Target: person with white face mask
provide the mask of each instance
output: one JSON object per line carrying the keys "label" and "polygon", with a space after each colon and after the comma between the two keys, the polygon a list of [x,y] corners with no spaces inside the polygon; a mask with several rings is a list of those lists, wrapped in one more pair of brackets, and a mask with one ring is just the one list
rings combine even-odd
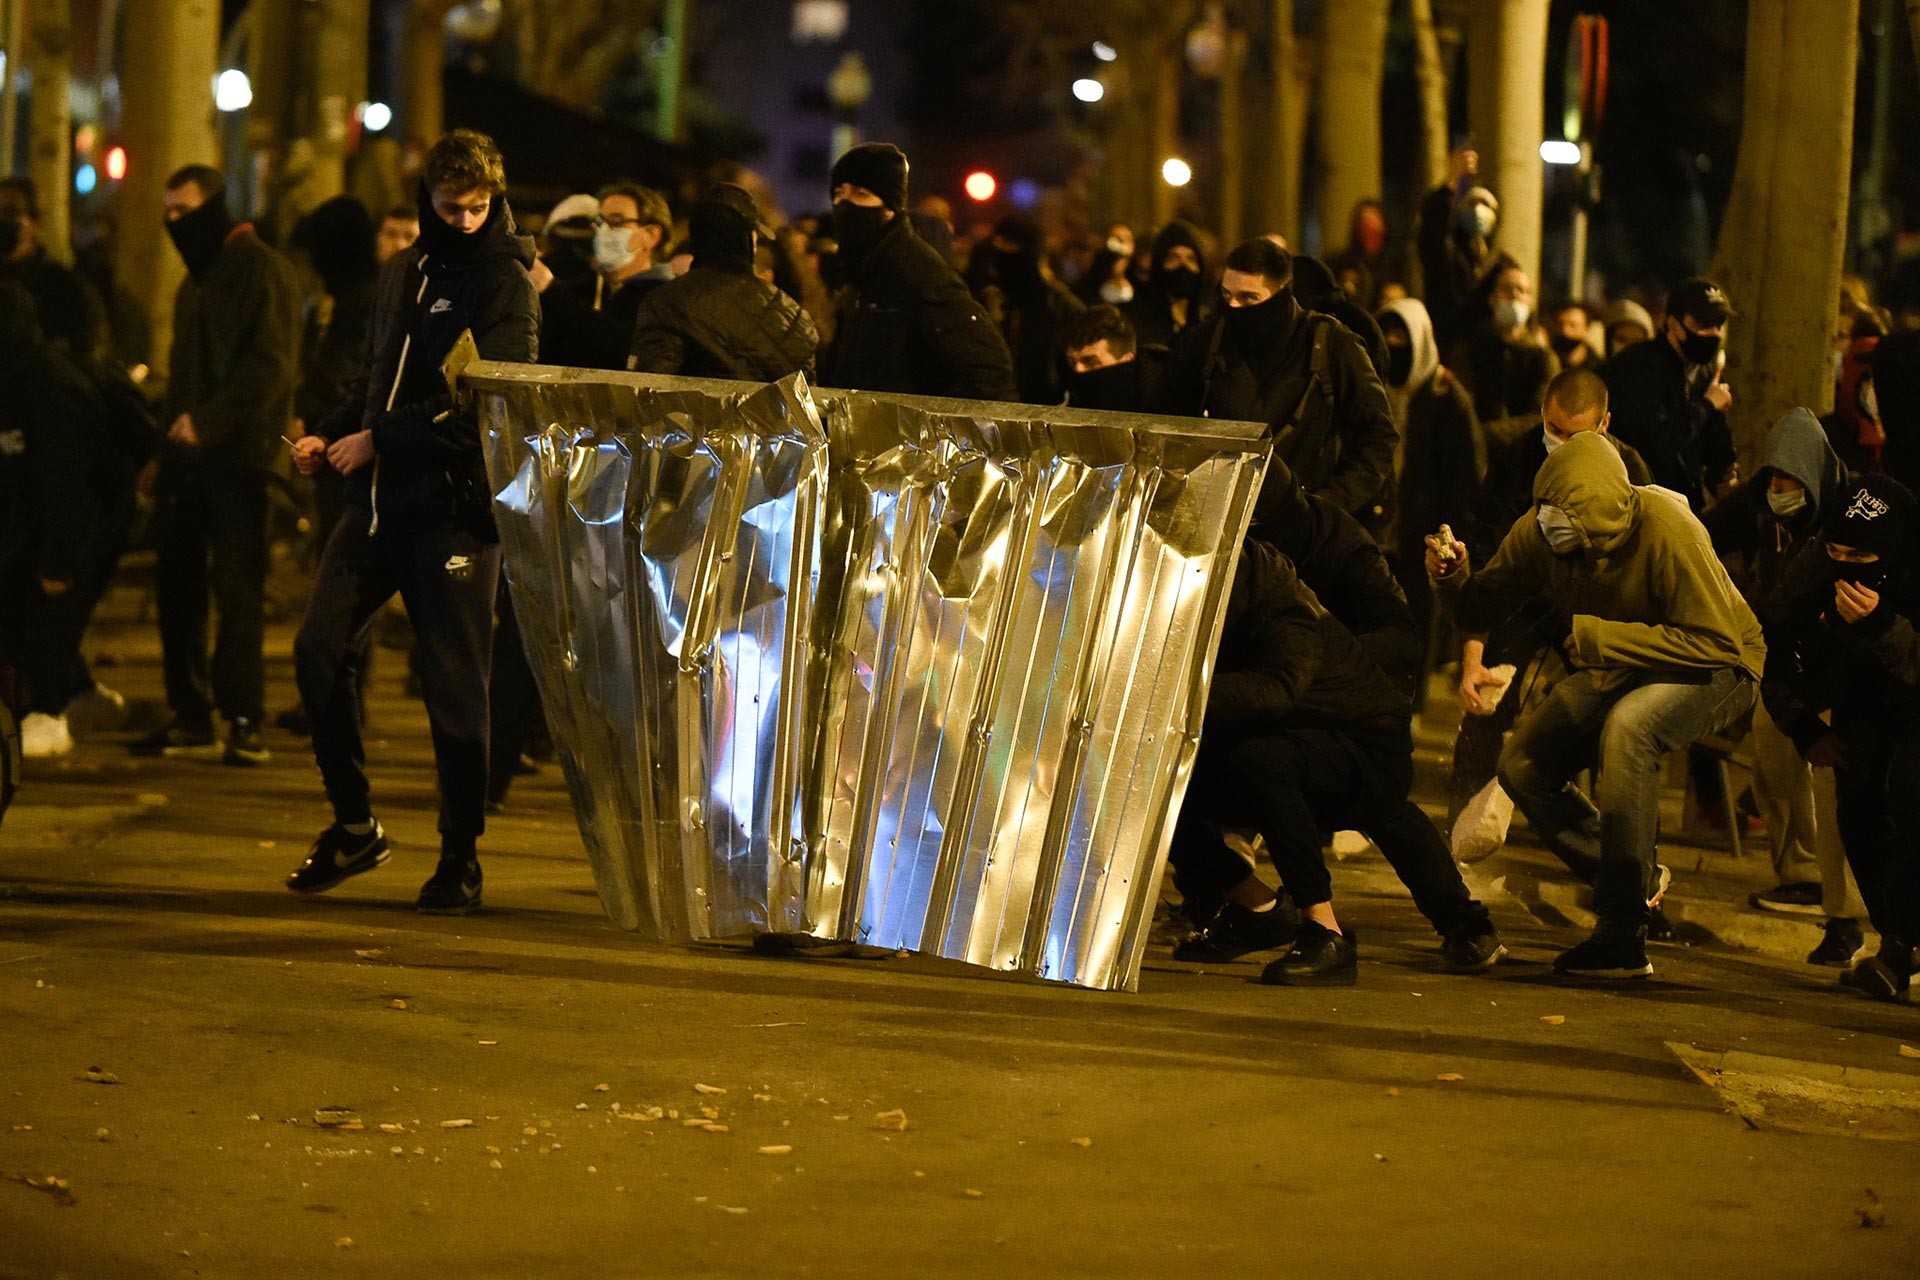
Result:
{"label": "person with white face mask", "polygon": [[1447,181],[1427,194],[1421,201],[1416,241],[1425,287],[1424,299],[1432,316],[1441,352],[1448,352],[1484,310],[1476,310],[1480,290],[1497,257],[1493,244],[1498,225],[1499,201],[1492,191],[1478,184],[1478,154],[1472,148],[1461,148],[1452,154]]}
{"label": "person with white face mask", "polygon": [[665,199],[657,192],[630,182],[618,182],[601,189],[586,248],[590,269],[578,277],[553,279],[538,263],[533,276],[542,293],[541,363],[600,369],[624,369],[641,301],[655,288],[673,278],[671,268],[661,259],[673,221]]}
{"label": "person with white face mask", "polygon": [[[1555,972],[1577,978],[1633,978],[1651,974],[1646,948],[1648,922],[1671,877],[1657,861],[1661,761],[1665,755],[1737,722],[1753,705],[1766,654],[1760,624],[1714,554],[1708,534],[1677,494],[1630,484],[1619,450],[1596,431],[1577,432],[1549,455],[1534,482],[1535,507],[1517,519],[1483,568],[1474,573],[1468,545],[1436,535],[1428,540],[1427,568],[1438,594],[1467,632],[1484,634],[1527,610],[1557,637],[1571,673],[1519,721],[1500,759],[1499,782],[1543,842],[1595,891],[1596,929],[1590,938],[1557,957]],[[1572,781],[1598,763],[1591,801]]]}
{"label": "person with white face mask", "polygon": [[1492,279],[1489,300],[1492,314],[1455,346],[1446,364],[1460,375],[1473,400],[1476,415],[1492,439],[1508,440],[1533,422],[1550,381],[1561,369],[1536,321],[1531,279],[1524,270],[1510,263],[1497,269]]}
{"label": "person with white face mask", "polygon": [[[1754,790],[1764,822],[1778,884],[1750,897],[1756,909],[1826,917],[1826,937],[1808,958],[1811,964],[1845,966],[1862,945],[1861,906],[1836,829],[1834,778],[1831,768],[1814,769],[1762,705],[1754,713]],[[1781,584],[1788,564],[1816,539],[1822,521],[1831,511],[1848,474],[1817,418],[1807,409],[1793,408],[1768,433],[1753,480],[1716,505],[1702,518],[1717,554],[1733,568],[1735,583],[1749,600],[1767,600]]]}

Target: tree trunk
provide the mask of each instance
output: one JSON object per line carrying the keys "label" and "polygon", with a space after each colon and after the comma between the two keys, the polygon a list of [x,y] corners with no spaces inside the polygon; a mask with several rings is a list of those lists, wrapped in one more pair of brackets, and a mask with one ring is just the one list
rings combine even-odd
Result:
{"label": "tree trunk", "polygon": [[1499,225],[1494,248],[1511,256],[1537,282],[1539,278],[1543,169],[1539,148],[1544,136],[1544,91],[1549,0],[1487,0],[1474,10],[1468,39],[1470,115],[1480,157],[1481,180],[1499,199]]}
{"label": "tree trunk", "polygon": [[1299,244],[1300,188],[1300,140],[1304,131],[1306,95],[1297,72],[1297,43],[1294,33],[1294,0],[1270,0],[1269,60],[1271,81],[1270,110],[1268,124],[1267,227],[1295,246]]}
{"label": "tree trunk", "polygon": [[445,18],[449,8],[447,0],[412,0],[408,16],[405,58],[405,94],[402,123],[406,143],[423,148],[430,146],[444,131]]}
{"label": "tree trunk", "polygon": [[161,213],[166,179],[182,164],[219,162],[210,88],[216,69],[221,10],[216,0],[127,0],[121,75],[122,97],[121,132],[128,155],[128,171],[119,196],[118,277],[151,317],[155,368],[164,372],[170,351],[173,299],[185,269],[165,234]]}
{"label": "tree trunk", "polygon": [[40,209],[38,239],[46,252],[64,262],[71,258],[70,198],[72,190],[72,121],[69,96],[71,33],[67,0],[39,0],[30,13],[31,28],[25,56],[33,87],[29,128],[28,172],[36,184]]}
{"label": "tree trunk", "polygon": [[1391,0],[1342,0],[1324,5],[1322,19],[1319,107],[1319,146],[1322,176],[1319,195],[1320,246],[1323,258],[1344,247],[1353,207],[1361,201],[1381,197],[1381,90]]}
{"label": "tree trunk", "polygon": [[1448,112],[1448,86],[1433,15],[1433,0],[1409,0],[1415,57],[1415,74],[1421,108],[1422,124],[1421,172],[1419,190],[1423,195],[1443,184],[1447,179],[1450,136]]}
{"label": "tree trunk", "polygon": [[1920,61],[1920,0],[1905,0],[1905,6],[1908,17],[1910,30],[1910,44],[1917,61]]}
{"label": "tree trunk", "polygon": [[1173,220],[1180,201],[1181,191],[1167,183],[1162,176],[1161,169],[1167,159],[1180,155],[1180,110],[1183,73],[1183,52],[1179,40],[1160,44],[1154,51],[1152,68],[1149,163],[1153,195],[1152,205],[1155,227],[1161,227]]}
{"label": "tree trunk", "polygon": [[1731,421],[1741,456],[1753,457],[1771,424],[1792,407],[1803,406],[1823,414],[1832,404],[1831,335],[1845,248],[1857,62],[1858,0],[1811,7],[1795,0],[1750,0],[1741,140],[1730,199],[1712,269],[1739,314],[1728,326],[1728,382],[1736,389]]}
{"label": "tree trunk", "polygon": [[21,55],[25,31],[25,0],[0,0],[0,45],[4,45],[6,60],[5,76],[0,77],[0,176],[14,176],[17,147],[18,113],[24,61]]}
{"label": "tree trunk", "polygon": [[297,171],[289,164],[291,184],[282,197],[281,224],[289,229],[316,206],[345,190],[349,141],[354,107],[366,99],[370,0],[308,0],[300,8],[298,71],[301,86],[295,128],[301,154]]}
{"label": "tree trunk", "polygon": [[1235,29],[1228,33],[1226,52],[1220,74],[1220,104],[1218,209],[1219,231],[1224,249],[1230,249],[1243,238],[1245,203],[1244,85],[1247,39],[1243,31]]}

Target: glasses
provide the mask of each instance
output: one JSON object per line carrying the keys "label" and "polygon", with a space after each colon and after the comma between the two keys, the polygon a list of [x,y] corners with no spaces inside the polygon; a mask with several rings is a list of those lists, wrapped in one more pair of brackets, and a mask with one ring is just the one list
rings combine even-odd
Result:
{"label": "glasses", "polygon": [[623,215],[602,215],[593,219],[592,225],[598,228],[624,229],[641,227],[651,225],[657,225],[646,219],[640,218],[630,218]]}

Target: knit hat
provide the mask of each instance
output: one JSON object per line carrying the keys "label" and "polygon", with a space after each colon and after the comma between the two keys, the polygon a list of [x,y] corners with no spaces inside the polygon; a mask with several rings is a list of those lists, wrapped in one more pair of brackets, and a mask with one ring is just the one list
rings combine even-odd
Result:
{"label": "knit hat", "polygon": [[1916,502],[1913,494],[1901,484],[1887,476],[1871,475],[1842,488],[1826,527],[1827,541],[1903,562],[1909,560]]}
{"label": "knit hat", "polygon": [[845,183],[863,188],[878,196],[886,207],[897,212],[905,210],[908,194],[908,159],[899,147],[888,143],[868,143],[852,148],[832,166],[829,188],[830,192]]}

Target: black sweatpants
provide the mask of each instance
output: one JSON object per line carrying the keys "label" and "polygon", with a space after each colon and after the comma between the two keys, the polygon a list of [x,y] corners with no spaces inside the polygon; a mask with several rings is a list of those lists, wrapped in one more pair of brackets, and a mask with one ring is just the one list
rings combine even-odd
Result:
{"label": "black sweatpants", "polygon": [[[268,477],[264,471],[212,465],[199,460],[170,457],[162,463],[155,489],[156,584],[167,698],[172,713],[185,727],[208,728],[216,707],[224,718],[261,722],[264,706],[264,593],[268,564]],[[211,666],[207,646],[210,599],[219,616]]]}
{"label": "black sweatpants", "polygon": [[1446,937],[1472,930],[1488,922],[1487,910],[1472,898],[1437,827],[1409,798],[1412,776],[1411,748],[1403,743],[1375,743],[1331,730],[1305,729],[1256,738],[1203,742],[1170,851],[1177,888],[1204,913],[1249,873],[1246,863],[1220,842],[1221,828],[1252,828],[1262,834],[1286,894],[1301,908],[1331,901],[1332,885],[1322,850],[1324,832],[1358,829],[1376,843],[1435,930]]}
{"label": "black sweatpants", "polygon": [[1904,715],[1888,721],[1848,726],[1841,736],[1846,745],[1846,763],[1835,772],[1838,807],[1837,823],[1847,859],[1874,927],[1884,938],[1893,937],[1910,947],[1920,945],[1920,726]]}
{"label": "black sweatpants", "polygon": [[510,588],[503,574],[499,593],[494,651],[489,691],[491,727],[489,800],[498,803],[505,799],[524,749],[542,729],[543,706],[520,631]]}
{"label": "black sweatpants", "polygon": [[498,544],[448,522],[370,535],[368,512],[349,506],[325,546],[302,628],[295,642],[296,676],[309,722],[316,758],[337,823],[361,823],[371,817],[370,791],[357,709],[360,657],[377,613],[396,592],[402,597],[417,638],[423,694],[433,742],[440,795],[440,831],[444,837],[470,840],[483,832],[489,732],[488,689],[492,653],[493,611],[501,564]]}

